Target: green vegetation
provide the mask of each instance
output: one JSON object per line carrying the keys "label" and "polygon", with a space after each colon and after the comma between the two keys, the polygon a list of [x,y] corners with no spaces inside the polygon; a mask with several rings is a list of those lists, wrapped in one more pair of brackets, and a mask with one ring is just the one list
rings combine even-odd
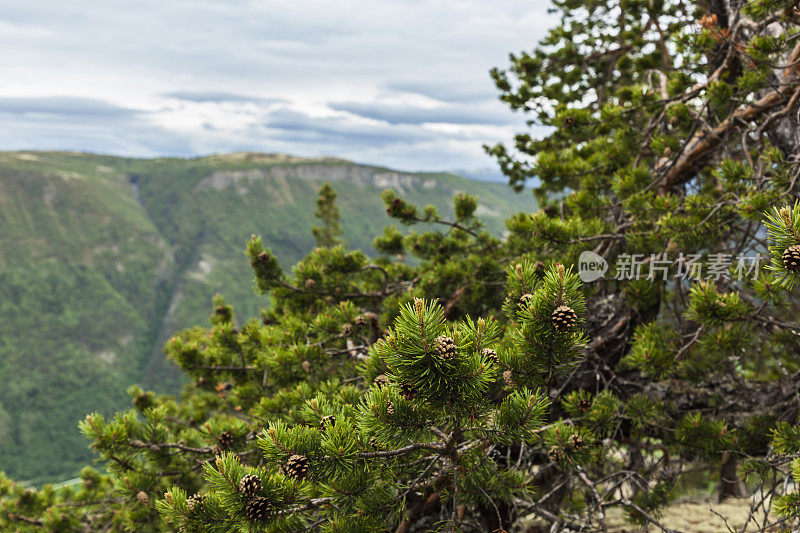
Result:
{"label": "green vegetation", "polygon": [[89,412],[111,413],[130,404],[124,389],[135,382],[162,391],[176,392],[185,379],[163,356],[163,344],[175,331],[206,320],[208,303],[217,292],[236,300],[244,314],[254,316],[266,302],[253,293],[252,276],[240,248],[252,232],[263,235],[283,265],[292,265],[316,245],[311,233],[318,189],[325,180],[335,183],[344,241],[374,254],[371,242],[388,220],[379,194],[388,187],[413,199],[447,203],[456,190],[477,193],[490,230],[498,236],[509,213],[535,205],[530,195],[515,195],[502,186],[471,181],[449,174],[408,174],[331,159],[308,160],[277,155],[238,154],[200,158],[144,160],[71,153],[9,152],[0,154],[0,379],[3,384],[0,400],[0,469],[19,479],[35,483],[74,476],[91,456],[76,424]]}
{"label": "green vegetation", "polygon": [[[316,212],[319,244],[287,270],[280,265],[285,216],[250,236],[234,234],[264,212],[265,197],[278,198],[274,214],[302,195],[278,178],[266,196],[252,168],[213,174],[190,167],[171,181],[165,173],[138,180],[143,205],[174,252],[174,269],[196,275],[199,260],[240,261],[243,244],[259,297],[229,291],[207,307],[210,324],[180,331],[166,343],[166,354],[190,378],[179,397],[131,387],[132,408],[112,417],[94,411],[80,425],[104,468],[83,470],[76,486],[32,491],[0,474],[0,528],[24,531],[348,532],[508,532],[538,523],[547,531],[607,531],[620,524],[671,532],[668,509],[688,494],[740,499],[749,509],[722,521],[731,532],[800,530],[800,356],[797,285],[800,280],[800,74],[800,10],[785,0],[753,0],[745,3],[632,0],[554,0],[561,21],[533,52],[511,57],[511,68],[492,72],[502,99],[550,128],[542,138],[520,133],[513,147],[488,148],[515,187],[537,175],[539,208],[510,216],[502,239],[476,196],[450,191],[452,209],[440,214],[431,189],[387,177],[382,206],[395,222],[373,240],[375,254],[366,254],[343,214],[353,210],[352,180],[326,171],[338,194],[325,186],[316,203],[309,188],[302,212]],[[610,265],[605,277],[589,281],[578,273],[587,255]],[[230,207],[236,197],[254,213],[217,215]],[[371,208],[361,196],[357,211],[368,216]],[[356,220],[379,228],[379,220]],[[256,314],[253,298],[265,304]]]}

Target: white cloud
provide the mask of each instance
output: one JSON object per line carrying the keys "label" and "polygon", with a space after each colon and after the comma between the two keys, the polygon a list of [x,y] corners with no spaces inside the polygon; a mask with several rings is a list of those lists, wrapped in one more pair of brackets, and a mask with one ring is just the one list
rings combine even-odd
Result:
{"label": "white cloud", "polygon": [[[508,52],[531,48],[553,22],[544,1],[500,0],[493,2],[466,0],[343,0],[339,2],[316,0],[106,0],[42,1],[0,7],[0,68],[4,73],[0,86],[0,149],[28,148],[90,150],[136,155],[189,155],[230,150],[284,151],[300,155],[334,155],[413,170],[491,165],[480,144],[511,140],[514,131],[524,128],[524,120],[498,102],[487,72],[492,66],[505,66]],[[11,107],[22,105],[48,107],[46,113],[22,114]],[[99,122],[96,115],[103,110],[127,115]]]}

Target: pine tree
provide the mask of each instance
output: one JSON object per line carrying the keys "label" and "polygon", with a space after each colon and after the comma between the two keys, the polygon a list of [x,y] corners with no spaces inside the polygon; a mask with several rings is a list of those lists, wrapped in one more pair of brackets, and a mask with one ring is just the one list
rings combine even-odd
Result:
{"label": "pine tree", "polygon": [[[221,296],[214,299],[210,327],[183,331],[168,341],[166,352],[192,379],[180,399],[131,388],[133,410],[109,418],[91,413],[81,425],[106,471],[84,470],[82,486],[31,491],[0,477],[0,528],[68,530],[114,528],[141,531],[386,531],[505,531],[533,516],[557,530],[603,530],[609,510],[620,507],[632,523],[669,530],[660,513],[697,480],[714,483],[721,498],[756,488],[757,528],[798,526],[800,498],[791,481],[800,481],[796,385],[800,372],[796,296],[800,239],[798,93],[797,11],[793,4],[762,0],[738,4],[555,1],[562,20],[533,52],[511,56],[511,69],[492,71],[503,100],[547,129],[545,135],[519,134],[513,151],[501,145],[489,149],[516,188],[531,181],[541,209],[511,217],[503,240],[487,234],[477,217],[478,199],[458,193],[448,218],[434,206],[417,207],[390,190],[383,195],[387,213],[408,230],[389,225],[374,243],[380,255],[372,259],[341,244],[334,189],[321,187],[314,235],[320,244],[287,273],[257,235],[246,244],[257,290],[271,299],[261,316],[242,323]],[[604,279],[580,281],[580,256],[589,250],[612,265]],[[754,264],[757,254],[769,254],[769,267]]]}
{"label": "pine tree", "polygon": [[337,195],[336,191],[330,183],[326,182],[320,188],[318,192],[317,205],[314,215],[320,221],[321,225],[312,227],[312,232],[317,242],[318,246],[331,247],[341,243],[342,229],[340,223],[340,213],[338,208],[335,203]]}

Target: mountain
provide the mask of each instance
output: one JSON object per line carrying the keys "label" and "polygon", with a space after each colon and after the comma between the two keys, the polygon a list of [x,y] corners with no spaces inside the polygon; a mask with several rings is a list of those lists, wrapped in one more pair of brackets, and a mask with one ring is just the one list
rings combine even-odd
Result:
{"label": "mountain", "polygon": [[177,392],[181,377],[164,359],[162,345],[175,330],[208,322],[213,294],[223,293],[241,318],[255,315],[266,300],[253,292],[252,274],[242,251],[251,233],[259,234],[288,268],[315,246],[311,231],[317,188],[325,181],[331,181],[338,191],[344,237],[350,246],[374,253],[370,242],[389,222],[379,195],[389,187],[414,204],[437,204],[444,215],[452,212],[452,197],[458,190],[479,196],[479,213],[490,231],[500,236],[508,215],[536,207],[530,193],[517,195],[504,185],[471,181],[448,173],[407,173],[330,158],[306,159],[277,154],[244,153],[187,159],[137,159],[66,152],[0,152],[0,392],[0,468],[15,478],[35,482],[71,477],[91,456],[76,424],[90,411],[109,413],[131,405],[124,389],[136,382],[166,392]]}
{"label": "mountain", "polygon": [[508,177],[504,175],[500,169],[496,167],[488,167],[484,168],[453,169],[448,172],[473,180],[505,184],[508,182]]}

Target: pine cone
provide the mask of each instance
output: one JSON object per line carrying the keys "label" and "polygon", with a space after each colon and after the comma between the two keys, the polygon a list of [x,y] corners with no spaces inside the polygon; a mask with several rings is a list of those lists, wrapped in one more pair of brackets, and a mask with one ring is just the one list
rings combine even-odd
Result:
{"label": "pine cone", "polygon": [[581,436],[577,433],[571,435],[569,439],[569,445],[575,450],[581,450],[584,446],[583,440]]}
{"label": "pine cone", "polygon": [[248,497],[252,497],[257,495],[260,491],[262,486],[261,481],[256,475],[246,475],[242,477],[239,483],[239,491]]}
{"label": "pine cone", "polygon": [[366,315],[367,314],[361,314],[357,316],[356,317],[354,321],[354,322],[357,327],[362,328],[366,327],[368,325],[369,321]]}
{"label": "pine cone", "polygon": [[307,373],[310,373],[311,369],[311,363],[307,360],[303,360],[303,361],[301,364],[302,369]]}
{"label": "pine cone", "polygon": [[511,370],[507,370],[503,372],[503,378],[507,385],[507,386],[512,388],[516,386],[516,383],[513,377]]}
{"label": "pine cone", "polygon": [[574,310],[567,306],[562,305],[554,310],[551,316],[551,320],[554,328],[558,331],[562,332],[567,331],[570,327],[574,326],[577,321],[577,316]]}
{"label": "pine cone", "polygon": [[248,519],[252,521],[266,521],[272,514],[271,502],[267,498],[259,496],[248,501],[245,507],[245,514]]}
{"label": "pine cone", "polygon": [[343,324],[341,328],[341,333],[346,337],[350,337],[353,335],[354,331],[353,326],[350,324]]}
{"label": "pine cone", "polygon": [[289,458],[283,466],[283,471],[286,476],[301,480],[305,478],[308,470],[308,461],[306,456],[296,454],[289,457]]}
{"label": "pine cone", "polygon": [[457,347],[453,339],[447,336],[438,336],[434,342],[434,352],[441,360],[449,360],[455,358],[457,351]]}
{"label": "pine cone", "polygon": [[305,280],[305,286],[306,290],[311,291],[315,289],[317,284],[315,280],[311,278],[309,278]]}
{"label": "pine cone", "polygon": [[266,252],[260,252],[257,257],[257,259],[258,263],[264,266],[267,266],[270,262],[270,257],[268,253]]}
{"label": "pine cone", "polygon": [[201,512],[205,503],[205,496],[199,493],[197,493],[187,499],[187,507],[190,512]]}
{"label": "pine cone", "polygon": [[393,403],[391,402],[389,402],[386,409],[386,412],[388,416],[393,416],[395,413],[395,407]]}
{"label": "pine cone", "polygon": [[528,304],[533,297],[533,295],[529,293],[522,295],[519,300],[519,306],[523,308],[527,307]]}
{"label": "pine cone", "polygon": [[145,506],[149,505],[149,497],[147,493],[143,491],[139,491],[136,496],[136,497],[140,504],[141,504]]}
{"label": "pine cone", "polygon": [[402,199],[398,198],[394,198],[391,203],[386,210],[388,215],[392,216],[393,215],[399,215],[405,206],[405,204]]}
{"label": "pine cone", "polygon": [[481,356],[485,359],[489,361],[494,364],[499,364],[499,358],[495,350],[488,348],[484,348],[481,352]]}
{"label": "pine cone", "polygon": [[328,415],[321,418],[320,427],[321,431],[325,431],[327,425],[334,426],[336,422],[336,419],[334,415]]}
{"label": "pine cone", "polygon": [[373,436],[372,438],[371,436],[368,442],[369,446],[374,449],[378,449],[379,445],[377,438]]}
{"label": "pine cone", "polygon": [[550,458],[553,462],[558,463],[564,459],[564,455],[561,449],[557,446],[552,446],[549,450],[548,454]]}
{"label": "pine cone", "polygon": [[221,449],[226,449],[231,447],[234,443],[234,436],[229,432],[225,431],[221,433],[217,438],[218,444]]}
{"label": "pine cone", "polygon": [[782,255],[782,261],[784,266],[786,270],[792,272],[796,272],[800,271],[800,245],[792,245],[785,249]]}
{"label": "pine cone", "polygon": [[410,401],[414,398],[416,390],[410,385],[406,383],[399,383],[399,395],[406,400]]}
{"label": "pine cone", "polygon": [[578,409],[583,412],[585,412],[589,410],[590,409],[592,405],[592,401],[589,399],[581,399],[578,404]]}
{"label": "pine cone", "polygon": [[374,381],[375,385],[380,389],[381,389],[389,383],[388,377],[384,374],[381,374],[375,377]]}

